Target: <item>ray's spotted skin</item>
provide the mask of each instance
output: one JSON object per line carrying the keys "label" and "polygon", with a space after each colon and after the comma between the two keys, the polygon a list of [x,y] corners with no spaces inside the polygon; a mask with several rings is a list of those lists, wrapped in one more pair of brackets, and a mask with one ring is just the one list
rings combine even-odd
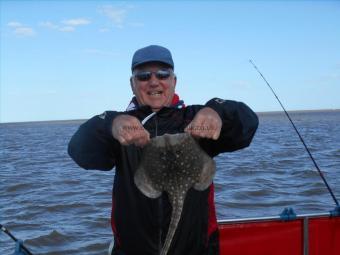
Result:
{"label": "ray's spotted skin", "polygon": [[172,213],[167,235],[160,255],[166,255],[169,249],[179,221],[181,216],[185,197],[188,190],[192,187],[197,190],[204,190],[208,188],[212,182],[213,177],[215,173],[215,161],[205,153],[191,135],[184,133],[172,135],[168,134],[151,139],[150,143],[142,149],[143,150],[141,162],[135,174],[134,179],[136,185],[141,192],[148,197],[155,198],[161,196],[162,192],[167,192],[172,208]]}

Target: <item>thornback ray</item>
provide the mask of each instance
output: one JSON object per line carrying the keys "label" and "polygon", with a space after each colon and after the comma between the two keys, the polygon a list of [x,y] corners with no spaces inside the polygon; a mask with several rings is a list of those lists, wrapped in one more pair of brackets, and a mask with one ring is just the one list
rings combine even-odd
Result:
{"label": "thornback ray", "polygon": [[216,168],[214,160],[205,153],[194,138],[190,135],[185,133],[171,135],[167,134],[153,138],[142,150],[142,156],[140,164],[135,173],[134,180],[137,187],[144,195],[150,198],[158,198],[164,192],[167,192],[172,209],[171,218],[166,238],[160,254],[165,255],[168,253],[178,224],[180,220],[185,198],[187,191],[191,188],[202,191],[208,188],[212,182]]}

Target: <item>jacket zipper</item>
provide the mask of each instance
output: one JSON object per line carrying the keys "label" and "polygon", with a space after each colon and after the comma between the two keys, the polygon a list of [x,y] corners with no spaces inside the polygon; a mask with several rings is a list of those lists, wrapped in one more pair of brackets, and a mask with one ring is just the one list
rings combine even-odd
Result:
{"label": "jacket zipper", "polygon": [[157,137],[158,133],[158,124],[157,115],[156,113],[154,118],[155,122],[155,137]]}

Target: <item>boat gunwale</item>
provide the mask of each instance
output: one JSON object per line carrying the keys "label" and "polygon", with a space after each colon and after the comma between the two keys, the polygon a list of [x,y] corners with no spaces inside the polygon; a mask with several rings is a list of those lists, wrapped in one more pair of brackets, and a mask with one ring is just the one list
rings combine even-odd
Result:
{"label": "boat gunwale", "polygon": [[271,221],[275,221],[280,220],[284,222],[285,221],[301,220],[307,218],[321,218],[319,217],[328,218],[336,218],[340,216],[332,216],[330,212],[326,212],[324,213],[314,213],[306,214],[296,215],[296,218],[288,220],[282,219],[281,216],[276,216],[258,217],[240,218],[228,219],[224,219],[218,220],[218,225],[228,224],[237,223],[247,223],[254,222]]}

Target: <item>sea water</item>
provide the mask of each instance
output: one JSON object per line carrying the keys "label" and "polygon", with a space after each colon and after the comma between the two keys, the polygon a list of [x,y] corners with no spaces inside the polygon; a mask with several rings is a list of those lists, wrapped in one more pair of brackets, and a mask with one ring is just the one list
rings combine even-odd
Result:
{"label": "sea water", "polygon": [[[58,121],[56,122],[41,122],[0,124],[0,223],[6,226],[18,238],[23,239],[33,254],[50,255],[106,255],[112,236],[110,225],[111,199],[114,171],[82,170],[67,156],[67,145],[71,137],[83,121]],[[217,171],[214,181],[215,185],[215,200],[218,219],[224,219],[271,216],[278,216],[285,207],[292,207],[297,214],[322,213],[333,209],[335,205],[305,149],[284,113],[259,113],[260,125],[251,145],[247,148],[236,152],[222,154],[216,157]],[[317,111],[313,112],[290,112],[292,118],[338,199],[340,199],[340,111]],[[14,242],[4,233],[0,232],[0,255],[11,255],[14,250]]]}

